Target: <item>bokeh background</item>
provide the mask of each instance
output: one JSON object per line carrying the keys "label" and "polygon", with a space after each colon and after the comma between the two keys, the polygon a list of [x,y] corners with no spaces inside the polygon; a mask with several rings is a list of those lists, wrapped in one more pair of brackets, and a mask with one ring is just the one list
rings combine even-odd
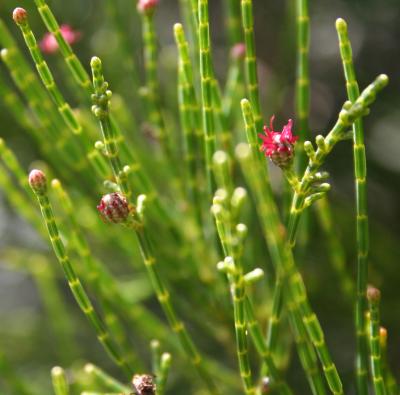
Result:
{"label": "bokeh background", "polygon": [[[400,223],[400,99],[399,89],[400,39],[400,5],[398,0],[310,0],[311,32],[311,128],[314,134],[326,132],[333,123],[346,95],[334,23],[338,16],[348,21],[359,84],[362,89],[382,71],[389,75],[390,83],[372,107],[371,115],[365,119],[365,135],[368,163],[368,195],[371,231],[370,278],[382,291],[382,322],[389,330],[389,360],[396,372],[400,370],[400,255],[399,251]],[[9,357],[20,373],[32,380],[33,384],[49,388],[48,370],[56,363],[56,344],[52,343],[51,327],[43,315],[43,303],[38,296],[33,278],[20,263],[16,269],[10,259],[13,249],[45,251],[48,247],[10,207],[0,189],[0,347]],[[133,1],[117,0],[119,11],[117,17],[125,36],[111,30],[107,10],[107,1],[93,0],[48,1],[60,22],[68,23],[82,33],[82,38],[75,48],[81,60],[87,65],[91,56],[96,54],[102,58],[107,76],[114,90],[129,100],[135,100],[136,94],[130,90],[130,62],[142,63],[142,50],[137,38],[140,31]],[[254,7],[259,75],[262,90],[263,112],[266,120],[275,113],[278,126],[294,115],[295,49],[295,30],[293,0],[254,0]],[[331,269],[326,268],[326,248],[317,229],[312,235],[312,260],[303,268],[315,307],[327,332],[327,337],[345,380],[350,378],[354,345],[351,306],[340,293]],[[346,265],[353,278],[355,273],[353,164],[350,144],[341,143],[325,165],[331,173],[333,203],[337,228],[346,249]],[[156,17],[160,43],[160,65],[164,88],[175,83],[175,48],[172,31],[173,23],[181,21],[177,0],[161,0]],[[0,97],[0,134],[16,152],[26,167],[39,158],[35,144],[4,109]],[[223,0],[211,0],[211,30],[215,64],[220,81],[224,81],[226,74],[226,60],[229,54],[224,19]],[[73,325],[79,344],[85,345],[84,358],[107,365],[100,349],[64,287],[66,297],[74,314]],[[31,1],[2,0],[0,4],[0,14],[21,43],[19,32],[12,22],[11,13],[16,6],[24,6],[31,14],[31,25],[39,38],[46,31]],[[123,45],[131,56],[123,61],[113,55]],[[56,57],[48,59],[54,70],[62,66],[60,60]],[[175,89],[170,88],[170,102],[175,106]],[[0,72],[6,74],[4,67],[0,64]],[[0,393],[8,393],[1,386]]]}

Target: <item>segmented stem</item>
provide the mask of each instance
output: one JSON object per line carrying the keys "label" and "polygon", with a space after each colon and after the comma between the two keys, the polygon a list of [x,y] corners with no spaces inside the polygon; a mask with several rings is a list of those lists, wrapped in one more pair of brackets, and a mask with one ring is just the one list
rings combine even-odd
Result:
{"label": "segmented stem", "polygon": [[141,12],[142,20],[142,33],[144,45],[144,54],[146,78],[147,96],[149,107],[149,119],[151,123],[156,129],[156,134],[164,151],[165,156],[168,160],[172,160],[168,138],[161,110],[160,97],[160,90],[157,69],[158,56],[156,34],[154,24],[154,12]]}
{"label": "segmented stem", "polygon": [[205,148],[205,153],[206,171],[208,183],[209,196],[211,197],[215,187],[215,183],[212,172],[212,158],[216,148],[216,139],[214,121],[214,115],[212,98],[213,98],[212,86],[213,82],[213,73],[211,53],[209,27],[208,4],[208,0],[198,0],[199,32],[200,67],[201,81],[202,103],[203,125]]}
{"label": "segmented stem", "polygon": [[382,360],[382,373],[384,377],[386,387],[388,395],[397,395],[399,392],[399,388],[397,384],[396,380],[392,372],[388,363],[387,354],[387,329],[381,326],[379,334],[380,336],[380,340]]}
{"label": "segmented stem", "polygon": [[[297,56],[296,101],[296,111],[298,123],[297,129],[300,138],[299,141],[303,142],[310,137],[310,134],[308,122],[310,107],[310,92],[309,69],[310,24],[309,22],[308,7],[308,0],[296,0],[297,36]],[[304,152],[303,144],[297,144],[295,160],[298,170],[303,171],[306,164],[306,156]]]}
{"label": "segmented stem", "polygon": [[[358,395],[366,395],[368,392],[367,385],[368,375],[367,339],[365,316],[367,308],[366,294],[367,290],[368,272],[368,260],[369,238],[367,203],[367,175],[363,125],[362,120],[358,118],[353,125],[353,151],[354,163],[356,214],[357,254],[357,297],[355,317],[356,335],[357,340],[356,357],[356,374]],[[342,19],[337,19],[336,24],[340,47],[340,52],[343,64],[348,99],[353,103],[358,99],[360,93],[353,64],[351,44],[348,35],[346,22]]]}
{"label": "segmented stem", "polygon": [[51,243],[57,258],[63,270],[69,286],[74,297],[80,308],[94,328],[98,339],[115,363],[122,368],[129,378],[132,373],[132,370],[125,360],[120,351],[117,347],[107,328],[96,311],[85,291],[79,279],[76,274],[68,256],[66,253],[64,245],[60,237],[57,225],[55,220],[50,202],[46,193],[36,193],[36,194],[49,235]]}
{"label": "segmented stem", "polygon": [[309,188],[313,178],[324,162],[327,156],[338,142],[345,138],[346,131],[357,119],[366,115],[368,111],[368,107],[374,102],[377,93],[387,85],[388,81],[388,77],[383,74],[376,78],[374,82],[367,86],[353,104],[346,102],[343,107],[335,124],[326,137],[317,136],[318,148],[315,152],[310,143],[306,144],[311,148],[305,149],[309,158],[309,163],[300,182],[300,186],[299,191],[294,193],[291,206],[288,227],[288,238],[290,246],[294,246],[297,234],[298,224],[303,210],[308,206],[305,198],[308,198]]}
{"label": "segmented stem", "polygon": [[376,288],[369,287],[367,293],[369,305],[369,336],[370,362],[372,379],[375,395],[386,395],[387,392],[382,372],[381,343],[380,342],[380,313],[379,309],[380,293]]}
{"label": "segmented stem", "polygon": [[260,131],[262,130],[262,121],[261,108],[259,94],[258,79],[257,72],[256,55],[254,31],[253,9],[252,0],[241,0],[242,23],[244,34],[245,48],[246,46],[245,59],[246,85],[251,104],[254,112],[254,120],[256,125],[256,129]]}

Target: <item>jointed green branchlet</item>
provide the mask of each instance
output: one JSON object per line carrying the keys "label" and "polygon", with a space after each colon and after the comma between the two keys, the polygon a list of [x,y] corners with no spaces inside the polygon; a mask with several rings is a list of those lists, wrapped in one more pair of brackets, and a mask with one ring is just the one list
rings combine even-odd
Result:
{"label": "jointed green branchlet", "polygon": [[158,395],[164,395],[165,391],[165,386],[171,364],[172,359],[171,354],[167,353],[161,353],[160,344],[158,340],[154,340],[151,342],[152,362],[152,371],[155,376],[156,386]]}
{"label": "jointed green branchlet", "polygon": [[[365,316],[367,308],[366,297],[368,274],[368,264],[369,232],[368,225],[366,179],[367,175],[363,125],[362,120],[358,118],[353,125],[353,146],[354,168],[356,195],[355,194],[356,206],[357,259],[357,296],[355,321],[357,341],[356,362],[356,371],[358,395],[366,395],[368,391],[367,386],[367,340]],[[340,51],[343,64],[348,99],[353,103],[358,99],[360,93],[357,81],[352,58],[352,50],[347,31],[347,23],[342,19],[337,19],[336,24],[340,47]]]}
{"label": "jointed green branchlet", "polygon": [[147,11],[140,12],[142,23],[142,32],[144,47],[144,54],[146,78],[147,97],[149,108],[149,120],[155,129],[157,137],[160,141],[161,146],[167,159],[172,160],[171,151],[165,126],[161,110],[159,79],[157,73],[157,68],[158,56],[156,34],[154,24],[154,11],[152,8],[151,12]]}
{"label": "jointed green branchlet", "polygon": [[388,77],[382,74],[376,78],[374,82],[367,86],[355,102],[355,103],[346,102],[343,106],[336,123],[326,137],[320,136],[316,137],[317,150],[315,151],[310,142],[305,142],[304,146],[309,159],[309,163],[300,182],[300,190],[294,194],[290,214],[288,228],[288,239],[291,246],[295,244],[299,219],[302,211],[317,199],[324,195],[318,191],[313,195],[313,190],[310,191],[310,187],[314,181],[314,177],[324,162],[324,160],[338,142],[345,138],[345,134],[349,127],[359,118],[367,115],[370,105],[374,102],[377,93],[387,85],[388,81]]}
{"label": "jointed green branchlet", "polygon": [[61,367],[53,367],[51,371],[52,380],[53,388],[55,395],[68,395],[69,393],[69,386],[65,372]]}
{"label": "jointed green branchlet", "polygon": [[207,173],[209,197],[211,197],[215,187],[215,183],[212,172],[212,157],[216,149],[216,140],[214,120],[214,115],[212,98],[213,98],[212,86],[214,77],[213,72],[211,52],[210,41],[208,7],[208,0],[198,0],[199,32],[200,67],[201,81],[202,103],[203,125],[205,148],[205,160]]}
{"label": "jointed green branchlet", "polygon": [[231,47],[238,43],[242,42],[243,38],[242,39],[243,33],[241,27],[241,14],[240,5],[239,1],[235,0],[225,0],[225,8],[227,29],[228,31],[229,43]]}
{"label": "jointed green branchlet", "polygon": [[382,358],[381,353],[380,330],[380,313],[379,309],[380,297],[380,291],[372,286],[369,286],[367,292],[367,297],[369,304],[369,345],[370,359],[371,373],[375,395],[386,395],[387,391],[382,371]]}
{"label": "jointed green branchlet", "polygon": [[384,379],[388,395],[398,395],[399,389],[396,380],[389,366],[387,356],[387,329],[381,326],[379,331],[380,341],[382,365],[382,372]]}
{"label": "jointed green branchlet", "polygon": [[110,334],[100,317],[94,308],[73,268],[65,249],[64,245],[60,237],[48,196],[47,195],[47,182],[45,176],[41,171],[33,170],[30,174],[29,178],[30,184],[38,200],[54,251],[63,270],[69,286],[74,297],[82,311],[93,326],[96,332],[98,338],[111,358],[115,361],[117,365],[121,367],[128,376],[132,373],[132,369],[128,365],[122,356]]}
{"label": "jointed green branchlet", "polygon": [[256,129],[260,131],[262,130],[262,121],[261,108],[259,94],[256,59],[256,54],[254,32],[253,9],[252,0],[241,0],[242,23],[244,32],[244,40],[246,49],[245,56],[246,85],[251,104],[254,112],[254,120],[256,125]]}
{"label": "jointed green branchlet", "polygon": [[[300,142],[302,143],[311,136],[310,135],[308,121],[310,108],[310,92],[309,69],[309,57],[310,35],[310,25],[308,11],[308,0],[296,0],[297,38],[297,63],[296,96],[296,112],[298,123],[297,129],[300,137]],[[302,172],[306,163],[306,156],[304,152],[303,144],[297,144],[296,149],[295,163],[297,164],[296,168]]]}

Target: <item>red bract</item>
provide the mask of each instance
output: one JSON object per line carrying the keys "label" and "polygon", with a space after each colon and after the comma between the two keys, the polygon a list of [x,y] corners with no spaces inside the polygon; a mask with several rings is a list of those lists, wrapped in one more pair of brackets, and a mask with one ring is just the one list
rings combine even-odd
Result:
{"label": "red bract", "polygon": [[103,196],[100,203],[97,207],[103,219],[109,222],[116,223],[121,223],[126,221],[130,212],[129,205],[125,197],[121,193],[115,192]]}
{"label": "red bract", "polygon": [[287,124],[283,127],[282,132],[274,132],[273,127],[274,115],[270,120],[270,127],[264,126],[264,134],[259,133],[259,137],[263,140],[262,146],[260,148],[265,154],[268,157],[272,160],[272,162],[280,167],[286,167],[291,165],[294,154],[294,145],[298,138],[298,136],[292,135],[292,128],[293,122],[290,118]]}
{"label": "red bract", "polygon": [[[58,48],[58,44],[54,36],[50,33],[46,33],[40,43],[40,47],[44,53],[50,54],[56,52]],[[60,26],[60,31],[63,37],[67,43],[71,45],[77,42],[81,38],[81,33],[73,30],[71,26],[65,24]]]}

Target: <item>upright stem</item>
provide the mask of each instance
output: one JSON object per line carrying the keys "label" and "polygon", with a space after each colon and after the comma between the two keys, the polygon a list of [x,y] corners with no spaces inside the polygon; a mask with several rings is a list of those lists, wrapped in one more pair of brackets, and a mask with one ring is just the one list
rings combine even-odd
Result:
{"label": "upright stem", "polygon": [[[363,124],[361,119],[357,119],[353,125],[353,148],[356,201],[356,222],[357,244],[357,296],[355,318],[357,344],[356,353],[356,369],[357,387],[358,395],[365,395],[368,393],[367,382],[368,366],[367,347],[367,338],[365,316],[367,308],[366,294],[367,290],[368,272],[368,260],[369,236],[367,206],[367,177]],[[346,83],[348,99],[353,103],[356,101],[360,94],[352,59],[352,50],[347,31],[347,23],[342,19],[338,19],[336,23]]]}
{"label": "upright stem", "polygon": [[254,31],[253,8],[252,0],[241,0],[242,23],[244,32],[244,39],[246,48],[245,57],[245,66],[247,90],[254,113],[254,119],[257,130],[262,131],[262,119],[259,92],[257,70],[256,55]]}
{"label": "upright stem", "polygon": [[211,197],[215,188],[215,183],[212,171],[212,158],[216,148],[216,139],[214,121],[214,115],[212,99],[212,84],[213,76],[211,52],[210,41],[208,7],[208,0],[198,0],[199,31],[200,68],[201,80],[202,104],[203,124],[205,147],[205,154],[206,170],[208,182],[209,197]]}

